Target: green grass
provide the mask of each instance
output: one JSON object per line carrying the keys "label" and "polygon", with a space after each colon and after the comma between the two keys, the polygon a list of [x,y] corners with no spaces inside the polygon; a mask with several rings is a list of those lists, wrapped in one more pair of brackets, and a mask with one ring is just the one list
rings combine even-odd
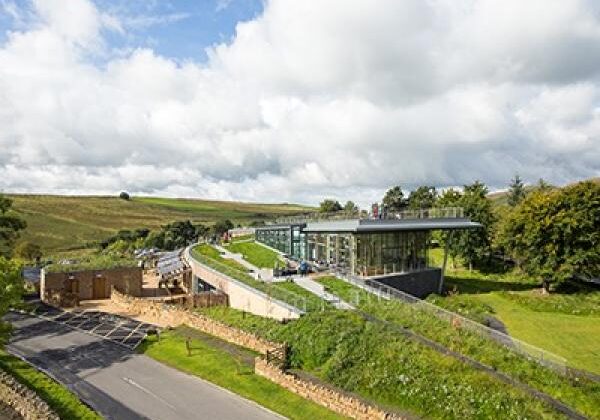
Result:
{"label": "green grass", "polygon": [[379,318],[410,329],[443,345],[462,354],[469,356],[555,397],[592,417],[600,417],[600,385],[586,380],[574,384],[569,379],[522,356],[491,340],[462,328],[453,328],[449,322],[440,319],[428,312],[420,310],[413,305],[395,300],[389,301],[381,300],[343,281],[333,277],[326,277],[319,279],[330,291],[344,299],[355,302],[357,294],[360,298],[359,309]]}
{"label": "green grass", "polygon": [[101,419],[101,417],[81,402],[76,395],[75,395],[66,388],[20,359],[8,354],[4,350],[0,349],[0,368],[10,374],[18,381],[38,394],[61,418],[68,419]]}
{"label": "green grass", "polygon": [[288,343],[290,347],[290,361],[293,368],[304,370],[326,382],[359,395],[389,409],[405,413],[409,412],[428,418],[450,419],[467,418],[562,418],[546,406],[519,391],[457,361],[407,339],[386,325],[370,322],[352,312],[331,310],[310,313],[297,320],[284,324],[225,308],[207,308],[200,311],[225,323],[260,335],[271,340]]}
{"label": "green grass", "polygon": [[138,264],[136,260],[132,258],[117,257],[103,254],[89,254],[91,255],[82,256],[77,259],[77,263],[71,264],[52,264],[45,267],[45,270],[50,273],[67,272],[71,272],[87,270],[103,270],[127,267],[136,267]]}
{"label": "green grass", "polygon": [[[458,293],[442,298],[435,298],[437,304],[452,310],[461,305],[471,306],[478,309],[472,312],[466,311],[461,314],[479,321],[485,317],[486,308],[490,308],[488,313],[504,323],[510,335],[536,346],[554,353],[567,359],[570,366],[600,374],[600,292],[581,285],[574,292],[572,284],[548,295],[540,294],[540,283],[515,270],[509,270],[497,273],[483,273],[477,269],[470,272],[459,264],[454,270],[449,267],[446,282],[447,289]],[[437,249],[430,254],[438,264],[441,260],[441,250]]]}
{"label": "green grass", "polygon": [[593,372],[600,375],[600,316],[587,316],[573,315],[557,312],[545,312],[531,310],[497,293],[478,295],[474,298],[492,307],[497,317],[505,324],[510,335],[522,339],[531,344],[545,349],[566,358],[571,366]]}
{"label": "green grass", "polygon": [[537,312],[548,312],[585,316],[589,315],[600,316],[600,291],[586,291],[575,293],[555,293],[543,295],[539,293],[525,292],[503,292],[502,297],[512,301],[529,310]]}
{"label": "green grass", "polygon": [[216,338],[209,341],[197,338],[191,340],[192,356],[188,356],[185,343],[186,331],[180,329],[173,331],[167,331],[161,334],[160,343],[153,339],[149,339],[139,348],[143,353],[159,361],[182,371],[202,378],[242,396],[291,419],[337,419],[344,418],[327,409],[303,398],[260,376],[253,373],[253,368],[242,361],[240,357],[252,357],[256,354],[240,348],[236,349],[237,357],[212,344]]}
{"label": "green grass", "polygon": [[191,220],[195,223],[211,224],[219,220],[229,218],[236,224],[244,224],[256,220],[268,220],[281,216],[305,212],[311,208],[290,204],[268,204],[186,199],[153,198],[135,197],[129,202],[115,197],[86,196],[16,195],[7,195],[14,200],[14,212],[25,220],[29,226],[22,234],[22,240],[30,241],[40,245],[46,254],[76,250],[92,245],[115,234],[118,230],[142,228],[157,229],[168,223],[181,220]]}
{"label": "green grass", "polygon": [[319,310],[330,305],[320,298],[297,285],[289,282],[268,283],[263,281],[257,280],[248,273],[246,268],[233,260],[221,257],[220,253],[213,246],[206,244],[200,244],[191,250],[192,257],[210,267],[271,296],[276,299],[280,300],[305,311],[310,311]]}
{"label": "green grass", "polygon": [[225,246],[230,252],[242,254],[245,260],[257,267],[262,268],[274,268],[276,263],[281,267],[284,263],[283,259],[275,252],[261,245],[254,242],[234,242],[229,245]]}

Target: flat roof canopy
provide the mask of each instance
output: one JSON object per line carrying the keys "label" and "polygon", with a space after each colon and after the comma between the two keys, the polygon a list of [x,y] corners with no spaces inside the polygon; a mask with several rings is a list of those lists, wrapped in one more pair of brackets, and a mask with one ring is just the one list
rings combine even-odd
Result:
{"label": "flat roof canopy", "polygon": [[466,218],[424,218],[420,219],[401,219],[397,220],[373,219],[336,220],[319,222],[309,222],[303,230],[305,232],[323,233],[330,232],[350,232],[354,233],[404,231],[441,230],[468,229],[481,227],[481,224],[473,222]]}

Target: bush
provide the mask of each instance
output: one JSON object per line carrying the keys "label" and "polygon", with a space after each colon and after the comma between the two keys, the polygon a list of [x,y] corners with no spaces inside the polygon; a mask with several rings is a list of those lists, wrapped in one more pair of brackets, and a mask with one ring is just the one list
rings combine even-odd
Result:
{"label": "bush", "polygon": [[119,198],[125,200],[130,200],[130,195],[126,192],[124,191],[119,194]]}

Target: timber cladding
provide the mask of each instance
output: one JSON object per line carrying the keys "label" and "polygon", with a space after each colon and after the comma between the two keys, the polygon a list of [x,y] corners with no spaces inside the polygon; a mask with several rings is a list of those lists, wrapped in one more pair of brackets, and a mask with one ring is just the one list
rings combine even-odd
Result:
{"label": "timber cladding", "polygon": [[111,298],[111,291],[113,287],[129,295],[136,296],[142,296],[143,270],[138,267],[125,267],[101,270],[86,270],[61,273],[48,273],[42,270],[40,285],[40,294],[43,301],[61,306],[72,306],[82,300],[107,299]]}

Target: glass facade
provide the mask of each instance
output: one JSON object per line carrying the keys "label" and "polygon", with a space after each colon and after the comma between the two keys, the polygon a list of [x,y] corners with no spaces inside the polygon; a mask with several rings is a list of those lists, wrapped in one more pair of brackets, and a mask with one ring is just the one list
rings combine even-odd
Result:
{"label": "glass facade", "polygon": [[323,267],[327,267],[342,273],[360,276],[374,276],[423,270],[428,267],[428,248],[430,237],[429,231],[398,231],[359,233],[306,233],[302,231],[304,225],[281,225],[260,228],[256,230],[256,240],[280,251],[298,260],[308,260]]}
{"label": "glass facade", "polygon": [[365,233],[354,235],[355,241],[354,258],[352,270],[352,274],[362,276],[370,276],[415,271],[427,268],[428,254],[429,232],[425,231],[403,231],[399,232]]}
{"label": "glass facade", "polygon": [[301,224],[293,225],[272,226],[257,228],[255,232],[255,239],[264,244],[278,250],[283,253],[299,260],[306,258],[306,235],[302,230],[305,225]]}

